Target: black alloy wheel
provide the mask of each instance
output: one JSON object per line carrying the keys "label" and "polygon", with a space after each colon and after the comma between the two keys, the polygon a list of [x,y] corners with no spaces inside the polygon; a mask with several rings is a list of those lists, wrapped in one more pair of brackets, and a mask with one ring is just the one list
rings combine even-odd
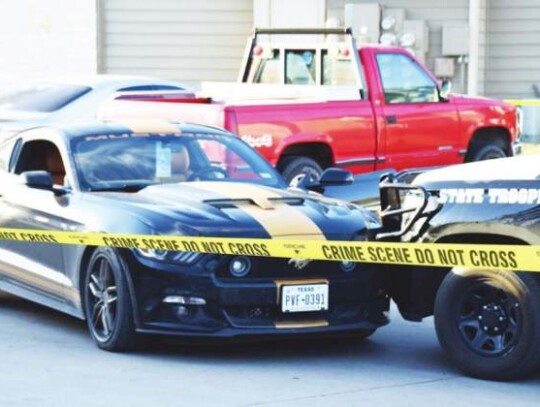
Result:
{"label": "black alloy wheel", "polygon": [[540,367],[540,289],[540,278],[536,273],[472,270],[463,270],[456,272],[451,272],[446,276],[438,290],[435,302],[434,313],[437,336],[442,347],[454,364],[468,375],[491,380],[513,380],[527,376]]}
{"label": "black alloy wheel", "polygon": [[87,264],[84,282],[84,290],[83,294],[85,314],[90,333],[99,348],[110,351],[124,351],[133,349],[138,341],[134,328],[133,313],[126,276],[127,266],[115,249],[100,247],[95,250]]}
{"label": "black alloy wheel", "polygon": [[501,289],[486,284],[481,281],[477,281],[463,298],[458,323],[462,339],[473,352],[482,356],[501,356],[510,351],[516,344],[523,322],[523,316],[519,307],[519,301],[514,295]]}
{"label": "black alloy wheel", "polygon": [[93,332],[97,339],[101,342],[106,342],[112,335],[116,320],[117,314],[116,304],[117,302],[117,290],[115,278],[111,270],[112,266],[106,256],[99,256],[93,263],[89,273],[89,279],[87,287],[88,303],[90,306],[90,321]]}

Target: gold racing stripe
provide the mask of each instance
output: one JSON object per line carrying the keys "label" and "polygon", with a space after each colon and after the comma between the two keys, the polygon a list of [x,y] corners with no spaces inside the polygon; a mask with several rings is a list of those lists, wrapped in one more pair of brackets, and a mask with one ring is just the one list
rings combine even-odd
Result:
{"label": "gold racing stripe", "polygon": [[164,120],[154,119],[134,119],[130,120],[118,122],[118,124],[122,125],[128,128],[135,134],[179,134],[181,133],[179,126],[173,123]]}
{"label": "gold racing stripe", "polygon": [[239,202],[234,205],[247,213],[263,226],[263,227],[272,238],[293,239],[299,239],[309,236],[309,239],[316,240],[327,240],[320,228],[307,216],[300,210],[284,202],[276,201],[271,201],[270,198],[281,198],[282,196],[276,193],[254,185],[241,185],[224,182],[195,182],[191,184],[197,188],[202,189],[220,194],[230,199],[244,199],[253,201],[256,204]]}

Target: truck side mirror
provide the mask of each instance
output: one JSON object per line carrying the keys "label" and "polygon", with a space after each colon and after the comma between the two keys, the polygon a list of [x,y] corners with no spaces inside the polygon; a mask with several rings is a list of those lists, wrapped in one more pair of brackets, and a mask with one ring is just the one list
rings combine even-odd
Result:
{"label": "truck side mirror", "polygon": [[441,85],[439,89],[439,99],[444,102],[449,101],[450,94],[452,90],[452,85],[451,81],[445,80],[444,80]]}

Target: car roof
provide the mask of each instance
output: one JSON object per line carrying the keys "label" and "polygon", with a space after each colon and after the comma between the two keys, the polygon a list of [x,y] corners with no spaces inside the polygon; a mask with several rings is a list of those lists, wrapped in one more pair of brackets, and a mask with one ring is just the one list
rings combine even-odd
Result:
{"label": "car roof", "polygon": [[93,75],[74,75],[54,77],[49,77],[39,78],[26,82],[27,85],[37,84],[74,84],[94,87],[94,86],[115,84],[125,86],[131,86],[151,84],[159,84],[172,85],[184,87],[181,83],[174,81],[160,78],[143,76],[127,75],[101,74],[97,74]]}
{"label": "car roof", "polygon": [[87,135],[139,133],[140,134],[157,134],[180,133],[194,133],[213,134],[227,136],[234,136],[225,130],[208,126],[186,123],[182,123],[159,120],[146,119],[144,120],[139,120],[112,122],[98,122],[57,124],[50,126],[46,126],[35,128],[28,131],[35,132],[39,129],[53,129],[65,139],[71,139]]}

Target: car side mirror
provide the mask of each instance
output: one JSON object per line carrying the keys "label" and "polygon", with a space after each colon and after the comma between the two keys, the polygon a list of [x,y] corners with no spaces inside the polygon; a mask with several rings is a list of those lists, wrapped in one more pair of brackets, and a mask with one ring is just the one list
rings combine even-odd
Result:
{"label": "car side mirror", "polygon": [[439,89],[439,98],[440,100],[445,102],[449,101],[450,96],[452,89],[452,85],[451,81],[445,80],[444,80],[441,85]]}
{"label": "car side mirror", "polygon": [[348,185],[354,183],[354,177],[350,171],[339,168],[327,168],[321,175],[319,180],[319,184],[321,187],[336,186]]}
{"label": "car side mirror", "polygon": [[313,180],[309,177],[305,177],[298,183],[297,187],[303,189],[310,190],[322,193],[326,187],[335,186],[340,186],[352,184],[354,181],[354,177],[350,171],[339,168],[328,168],[323,172],[318,180]]}
{"label": "car side mirror", "polygon": [[53,190],[53,181],[51,173],[44,171],[27,171],[20,174],[21,183],[26,186],[30,188],[49,190]]}

